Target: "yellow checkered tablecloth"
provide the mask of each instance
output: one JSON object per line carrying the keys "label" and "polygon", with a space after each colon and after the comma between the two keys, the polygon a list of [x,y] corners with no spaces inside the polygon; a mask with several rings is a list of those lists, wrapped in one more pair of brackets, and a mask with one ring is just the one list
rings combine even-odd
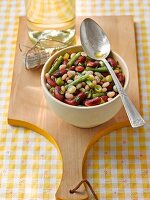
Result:
{"label": "yellow checkered tablecloth", "polygon": [[[93,146],[88,154],[86,163],[87,167],[86,175],[93,186],[100,199],[107,200],[111,199],[116,200],[120,199],[133,200],[137,200],[150,199],[150,65],[150,0],[77,0],[77,15],[134,15],[137,46],[141,99],[141,105],[144,118],[147,123],[144,128],[134,130],[130,128],[125,128],[112,132],[100,140]],[[7,117],[14,59],[17,34],[19,20],[19,16],[24,15],[24,0],[1,0],[0,3],[0,122],[0,200],[16,200],[20,199],[31,200],[55,200],[55,192],[60,182],[62,171],[62,164],[58,153],[53,145],[43,137],[29,130],[12,127],[7,124]]]}

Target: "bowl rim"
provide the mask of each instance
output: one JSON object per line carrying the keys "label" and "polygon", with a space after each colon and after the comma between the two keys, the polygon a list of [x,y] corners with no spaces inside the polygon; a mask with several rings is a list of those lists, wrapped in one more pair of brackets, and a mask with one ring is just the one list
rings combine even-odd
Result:
{"label": "bowl rim", "polygon": [[[57,57],[57,55],[63,53],[65,51],[76,48],[82,48],[82,45],[73,45],[75,46],[70,46],[60,50],[55,53],[49,58],[48,59],[44,65],[42,69],[41,76],[41,84],[44,91],[47,95],[59,104],[66,107],[71,108],[73,108],[79,110],[89,110],[98,108],[107,106],[108,105],[112,103],[117,100],[120,96],[119,94],[110,101],[104,103],[99,105],[91,106],[76,106],[67,104],[63,102],[62,102],[51,95],[51,94],[46,87],[45,80],[45,73],[46,73],[45,71],[49,62]],[[115,51],[111,50],[114,55],[118,56],[120,60],[121,60],[125,67],[127,72],[127,76],[125,80],[125,84],[124,89],[126,89],[128,87],[129,83],[129,71],[126,63],[122,57],[117,53]]]}

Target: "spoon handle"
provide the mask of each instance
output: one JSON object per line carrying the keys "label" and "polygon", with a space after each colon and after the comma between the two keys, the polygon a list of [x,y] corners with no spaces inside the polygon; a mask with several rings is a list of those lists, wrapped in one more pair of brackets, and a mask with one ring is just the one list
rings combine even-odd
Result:
{"label": "spoon handle", "polygon": [[145,123],[144,119],[141,116],[134,105],[131,101],[129,97],[127,95],[119,81],[111,66],[109,64],[106,59],[102,59],[103,63],[104,62],[108,69],[111,75],[116,86],[120,96],[125,109],[131,125],[134,128],[136,128],[144,125]]}

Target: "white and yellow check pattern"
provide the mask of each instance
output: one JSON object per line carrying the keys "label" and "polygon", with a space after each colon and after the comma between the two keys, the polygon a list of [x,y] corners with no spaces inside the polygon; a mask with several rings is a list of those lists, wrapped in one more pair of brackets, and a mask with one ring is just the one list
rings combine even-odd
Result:
{"label": "white and yellow check pattern", "polygon": [[[77,4],[76,8],[77,15],[134,15],[136,34],[138,60],[141,97],[141,106],[144,118],[147,123],[144,128],[134,130],[130,128],[124,128],[111,133],[100,140],[91,148],[86,161],[87,169],[86,173],[87,177],[94,187],[94,189],[98,195],[99,199],[106,200],[117,200],[121,199],[130,200],[150,200],[150,0],[77,0]],[[21,199],[30,200],[54,200],[55,193],[60,181],[62,170],[62,164],[57,151],[53,145],[43,137],[29,130],[12,127],[7,124],[7,115],[8,109],[12,75],[19,18],[19,16],[24,15],[24,0],[1,0],[0,3],[0,122],[0,200],[17,200]]]}

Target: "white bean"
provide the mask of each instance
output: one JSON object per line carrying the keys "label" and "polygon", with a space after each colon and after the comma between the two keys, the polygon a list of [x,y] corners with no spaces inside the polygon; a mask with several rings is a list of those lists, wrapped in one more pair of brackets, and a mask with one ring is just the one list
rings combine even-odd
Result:
{"label": "white bean", "polygon": [[95,85],[97,85],[97,81],[95,80],[94,80],[91,82]]}
{"label": "white bean", "polygon": [[85,90],[90,90],[90,89],[89,85],[86,85],[85,88]]}
{"label": "white bean", "polygon": [[82,87],[82,83],[78,83],[76,86],[77,89],[80,89]]}
{"label": "white bean", "polygon": [[83,71],[82,74],[87,74],[87,71]]}
{"label": "white bean", "polygon": [[104,62],[102,61],[99,62],[101,66],[104,66]]}
{"label": "white bean", "polygon": [[107,88],[102,88],[102,92],[106,92],[107,90]]}
{"label": "white bean", "polygon": [[76,53],[72,53],[70,56],[70,58],[71,58],[76,55]]}
{"label": "white bean", "polygon": [[68,84],[72,82],[74,80],[68,79],[67,82]]}
{"label": "white bean", "polygon": [[81,55],[86,57],[88,55],[84,52],[81,52]]}
{"label": "white bean", "polygon": [[65,80],[67,78],[67,74],[65,74],[62,76],[62,80]]}
{"label": "white bean", "polygon": [[87,84],[84,82],[82,82],[82,86],[85,86]]}
{"label": "white bean", "polygon": [[111,98],[115,96],[115,92],[113,91],[111,91],[107,93],[107,95],[110,99]]}
{"label": "white bean", "polygon": [[75,75],[74,80],[78,79],[80,77],[77,75]]}
{"label": "white bean", "polygon": [[59,70],[65,69],[67,67],[65,66],[67,65],[63,64],[59,66]]}
{"label": "white bean", "polygon": [[53,76],[51,76],[51,79],[54,80],[56,78]]}
{"label": "white bean", "polygon": [[49,78],[50,77],[49,73],[46,73],[45,76],[45,78]]}
{"label": "white bean", "polygon": [[95,76],[95,79],[98,84],[100,82],[100,78],[97,76]]}
{"label": "white bean", "polygon": [[117,92],[118,92],[116,85],[114,85],[113,88],[114,91]]}
{"label": "white bean", "polygon": [[71,70],[67,72],[71,74],[74,75],[76,72],[72,70]]}
{"label": "white bean", "polygon": [[66,80],[66,81],[70,80],[70,79],[67,75]]}
{"label": "white bean", "polygon": [[116,69],[114,70],[115,74],[119,73],[119,71],[120,70]]}
{"label": "white bean", "polygon": [[94,72],[95,75],[99,77],[100,76],[101,76],[103,75],[99,72]]}
{"label": "white bean", "polygon": [[67,92],[65,94],[65,98],[68,99],[73,99],[74,96],[72,96],[74,95]]}
{"label": "white bean", "polygon": [[46,84],[46,88],[49,90],[51,87],[47,82]]}
{"label": "white bean", "polygon": [[75,76],[75,71],[68,71],[67,74],[70,79],[74,74]]}
{"label": "white bean", "polygon": [[89,75],[91,74],[92,76],[94,72],[92,71],[87,71],[86,74],[90,74]]}
{"label": "white bean", "polygon": [[85,92],[85,88],[80,88],[81,93],[82,92]]}
{"label": "white bean", "polygon": [[61,91],[64,92],[66,91],[65,86],[61,86]]}
{"label": "white bean", "polygon": [[111,84],[108,82],[104,82],[106,83],[103,83],[102,87],[105,88],[109,86]]}
{"label": "white bean", "polygon": [[107,100],[108,102],[112,100],[114,98],[108,98]]}

